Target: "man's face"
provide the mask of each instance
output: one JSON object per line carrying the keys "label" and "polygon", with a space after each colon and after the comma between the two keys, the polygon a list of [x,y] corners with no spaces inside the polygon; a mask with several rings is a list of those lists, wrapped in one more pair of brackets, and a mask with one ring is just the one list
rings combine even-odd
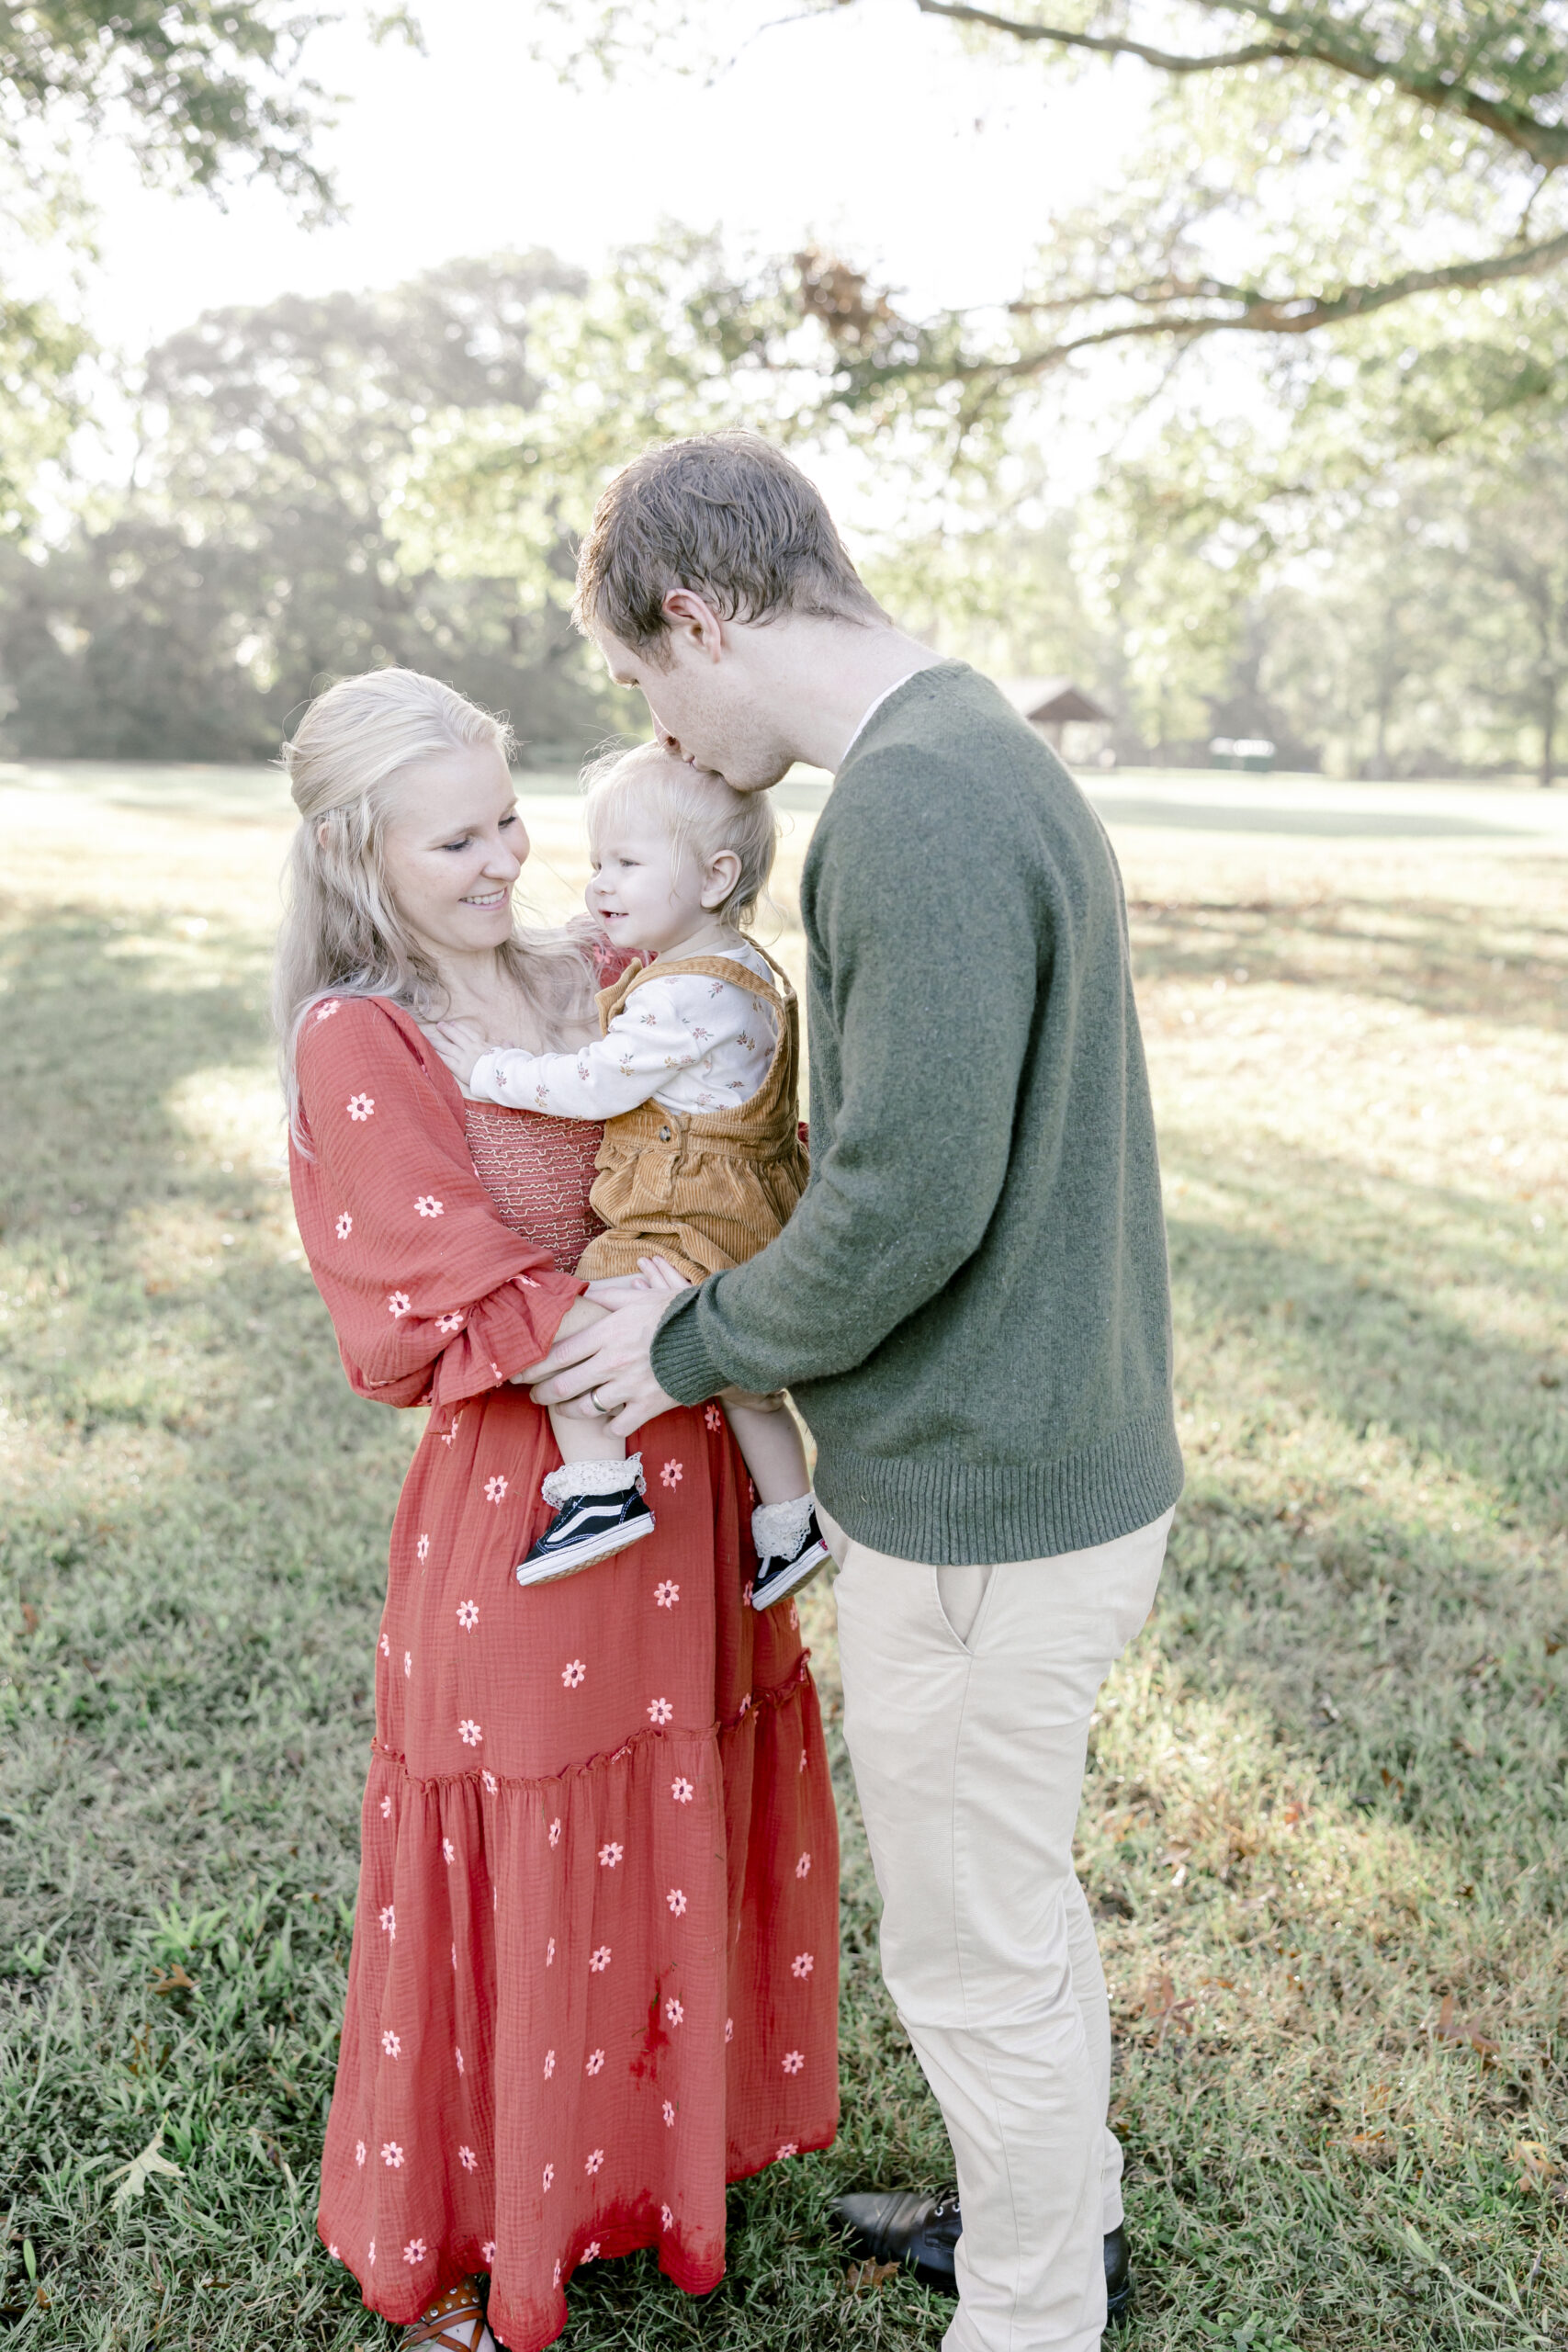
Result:
{"label": "man's face", "polygon": [[723,646],[716,654],[675,630],[666,636],[660,650],[668,665],[660,667],[649,650],[630,649],[600,626],[591,633],[615,684],[642,691],[659,740],[674,757],[721,775],[737,791],[761,789],[777,783],[791,765],[795,753],[765,712],[746,657],[749,632],[736,624],[725,624]]}

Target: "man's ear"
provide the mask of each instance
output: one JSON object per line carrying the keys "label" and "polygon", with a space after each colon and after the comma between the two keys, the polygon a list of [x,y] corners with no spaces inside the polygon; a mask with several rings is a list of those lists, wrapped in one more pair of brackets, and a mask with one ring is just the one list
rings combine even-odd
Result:
{"label": "man's ear", "polygon": [[666,594],[660,606],[672,636],[689,650],[716,662],[724,649],[724,625],[714,609],[696,591],[680,587]]}
{"label": "man's ear", "polygon": [[742,864],[738,854],[728,849],[719,851],[707,865],[701,892],[701,902],[705,910],[716,909],[731,896],[740,878]]}

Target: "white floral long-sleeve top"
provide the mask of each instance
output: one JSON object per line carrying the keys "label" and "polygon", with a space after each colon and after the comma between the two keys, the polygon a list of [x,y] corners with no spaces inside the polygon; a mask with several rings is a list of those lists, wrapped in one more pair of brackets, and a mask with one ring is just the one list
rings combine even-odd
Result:
{"label": "white floral long-sleeve top", "polygon": [[[556,1116],[604,1120],[653,1100],[665,1109],[696,1114],[738,1107],[760,1091],[777,1044],[775,1017],[768,1004],[742,988],[706,974],[678,973],[650,978],[633,990],[602,1037],[571,1053],[536,1054],[504,1046],[482,1055],[467,1084],[476,1098]],[[744,940],[737,939],[723,954],[773,984],[769,966]]]}

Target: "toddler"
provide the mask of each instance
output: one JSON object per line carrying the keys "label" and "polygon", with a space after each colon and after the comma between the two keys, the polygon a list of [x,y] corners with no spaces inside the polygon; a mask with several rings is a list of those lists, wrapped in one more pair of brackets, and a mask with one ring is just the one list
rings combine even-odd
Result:
{"label": "toddler", "polygon": [[[585,902],[610,943],[643,956],[598,998],[601,1037],[572,1054],[483,1047],[468,1023],[444,1024],[442,1051],[474,1097],[548,1115],[605,1122],[591,1205],[605,1224],[575,1269],[590,1281],[637,1276],[640,1260],[657,1254],[692,1282],[739,1262],[776,1236],[803,1192],[807,1170],[797,1114],[798,1010],[787,977],[742,933],[772,872],[777,825],[766,793],[745,794],[651,745],[609,758],[589,786],[585,811],[594,871]],[[525,1586],[561,1577],[628,1546],[653,1528],[638,1456],[594,1422],[558,1409],[549,1416],[563,1460],[541,1488],[556,1516],[515,1572]],[[784,1399],[728,1393],[725,1408],[760,1500],[751,1522],[759,1564],[751,1604],[761,1611],[805,1581],[826,1559],[799,1433]]]}

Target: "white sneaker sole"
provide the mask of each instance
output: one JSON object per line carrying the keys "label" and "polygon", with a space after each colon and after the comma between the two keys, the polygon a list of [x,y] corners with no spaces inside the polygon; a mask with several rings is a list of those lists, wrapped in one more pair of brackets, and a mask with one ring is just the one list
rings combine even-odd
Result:
{"label": "white sneaker sole", "polygon": [[754,1589],[751,1602],[752,1608],[761,1613],[797,1590],[814,1577],[831,1555],[829,1547],[823,1543],[795,1564],[786,1577],[772,1582],[765,1598]]}
{"label": "white sneaker sole", "polygon": [[514,1578],[523,1589],[565,1578],[620,1552],[654,1532],[652,1524],[626,1528],[616,1528],[568,1560],[558,1558],[530,1565],[526,1560],[514,1568]]}

